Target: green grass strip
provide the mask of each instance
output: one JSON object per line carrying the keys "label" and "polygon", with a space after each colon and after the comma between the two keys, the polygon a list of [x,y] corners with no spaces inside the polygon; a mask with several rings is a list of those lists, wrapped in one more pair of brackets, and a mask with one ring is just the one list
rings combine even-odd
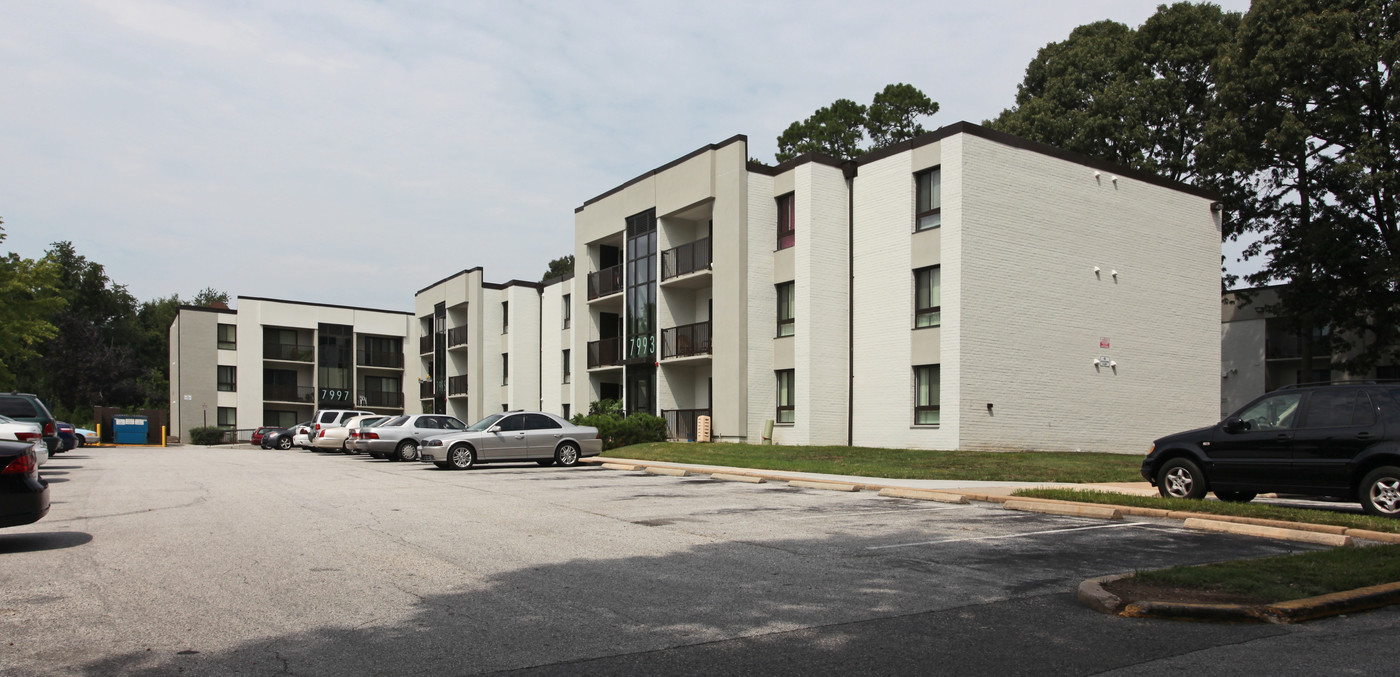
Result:
{"label": "green grass strip", "polygon": [[1197,566],[1186,566],[1160,570],[1136,572],[1136,580],[1146,583],[1249,595],[1271,603],[1303,598],[1400,581],[1400,544],[1382,546],[1338,548],[1329,550],[1248,560],[1241,560]]}
{"label": "green grass strip", "polygon": [[1299,508],[1250,503],[1234,503],[1211,500],[1193,500],[1131,495],[1089,490],[1032,488],[1016,490],[1012,495],[1091,503],[1185,511],[1208,514],[1250,517],[1305,523],[1330,525],[1400,534],[1400,520],[1361,514],[1343,513],[1320,509]]}
{"label": "green grass strip", "polygon": [[647,443],[605,451],[604,456],[681,463],[720,465],[734,467],[905,479],[933,479],[1081,483],[1142,481],[1139,471],[1142,460],[1141,455],[1069,452],[990,452],[913,450],[834,446],[791,446],[743,444]]}

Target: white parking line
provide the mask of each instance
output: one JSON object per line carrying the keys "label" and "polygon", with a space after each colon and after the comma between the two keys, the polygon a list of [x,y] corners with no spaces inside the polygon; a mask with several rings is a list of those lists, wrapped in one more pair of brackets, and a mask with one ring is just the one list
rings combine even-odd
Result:
{"label": "white parking line", "polygon": [[939,511],[963,509],[974,507],[970,505],[951,505],[953,506],[916,509],[902,509],[878,511],[864,511],[837,513],[831,513],[819,515],[812,515],[797,517],[782,518],[775,521],[789,521],[800,520],[823,519],[837,517],[875,515],[893,513],[901,513],[935,511]]}
{"label": "white parking line", "polygon": [[867,550],[875,550],[958,542],[989,540],[1013,538],[1098,529],[1132,527],[1149,525],[1152,523],[1132,523],[1109,524],[1021,533],[978,537],[947,539],[921,542],[876,546],[867,546]]}

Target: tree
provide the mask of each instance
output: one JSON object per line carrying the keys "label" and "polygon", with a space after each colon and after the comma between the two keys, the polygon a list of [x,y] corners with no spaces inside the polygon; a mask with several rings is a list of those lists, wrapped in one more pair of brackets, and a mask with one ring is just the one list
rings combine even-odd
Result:
{"label": "tree", "polygon": [[[876,95],[869,108],[848,99],[838,99],[829,106],[821,108],[805,120],[793,123],[777,138],[778,150],[775,156],[779,163],[806,153],[820,153],[844,160],[853,159],[861,154],[913,138],[925,132],[919,121],[921,117],[934,115],[940,106],[912,85],[900,83],[888,85]],[[862,144],[868,132],[869,145]]]}
{"label": "tree", "polygon": [[[19,388],[17,369],[33,361],[40,355],[39,346],[56,336],[58,331],[51,321],[52,316],[66,304],[56,290],[60,272],[49,262],[25,259],[12,251],[0,258],[0,314],[0,389],[11,390]],[[0,227],[0,243],[7,236]]]}
{"label": "tree", "polygon": [[574,255],[567,255],[550,261],[547,269],[540,281],[542,283],[551,279],[567,275],[571,275],[574,271],[575,259]]}
{"label": "tree", "polygon": [[230,295],[226,292],[220,291],[210,287],[206,287],[198,292],[188,305],[203,307],[207,307],[217,303],[222,303],[226,305],[230,300]]}

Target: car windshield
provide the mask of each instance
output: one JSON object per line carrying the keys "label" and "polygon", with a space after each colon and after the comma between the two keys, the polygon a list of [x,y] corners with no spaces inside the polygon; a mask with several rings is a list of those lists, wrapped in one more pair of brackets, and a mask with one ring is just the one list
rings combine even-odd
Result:
{"label": "car windshield", "polygon": [[502,414],[491,414],[473,424],[465,429],[465,430],[476,432],[483,431],[495,424],[495,422],[502,418]]}

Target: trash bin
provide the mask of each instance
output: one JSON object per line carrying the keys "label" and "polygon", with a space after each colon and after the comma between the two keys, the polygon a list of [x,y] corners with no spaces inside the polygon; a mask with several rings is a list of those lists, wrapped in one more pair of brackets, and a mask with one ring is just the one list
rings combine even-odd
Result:
{"label": "trash bin", "polygon": [[143,445],[147,443],[148,429],[148,420],[147,416],[125,415],[114,416],[113,422],[114,440],[116,444],[128,444]]}

